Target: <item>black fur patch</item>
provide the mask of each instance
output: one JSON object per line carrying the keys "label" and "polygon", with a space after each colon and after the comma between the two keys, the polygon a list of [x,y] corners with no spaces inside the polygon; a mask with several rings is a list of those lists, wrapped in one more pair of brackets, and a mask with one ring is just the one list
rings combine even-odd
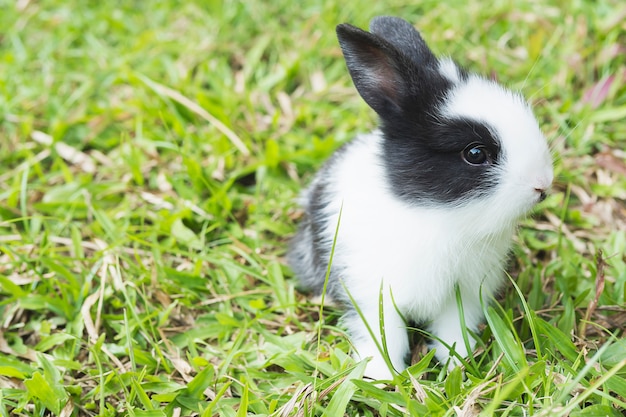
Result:
{"label": "black fur patch", "polygon": [[[383,131],[385,136],[383,157],[389,182],[394,193],[399,197],[415,205],[452,204],[463,205],[471,200],[488,194],[498,183],[498,177],[493,168],[500,163],[501,155],[499,142],[492,129],[485,125],[476,121],[467,119],[438,120],[428,115],[412,119],[413,123],[399,122],[395,123],[383,122]],[[492,163],[478,166],[468,164],[462,157],[463,150],[472,143],[482,144],[492,158]]]}

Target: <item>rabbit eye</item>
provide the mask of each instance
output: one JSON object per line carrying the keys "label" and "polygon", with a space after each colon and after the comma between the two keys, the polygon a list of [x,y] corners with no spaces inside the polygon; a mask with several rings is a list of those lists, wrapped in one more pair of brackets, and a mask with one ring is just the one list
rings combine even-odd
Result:
{"label": "rabbit eye", "polygon": [[463,159],[470,165],[483,165],[491,162],[488,152],[484,146],[477,144],[469,144],[465,149],[462,154]]}

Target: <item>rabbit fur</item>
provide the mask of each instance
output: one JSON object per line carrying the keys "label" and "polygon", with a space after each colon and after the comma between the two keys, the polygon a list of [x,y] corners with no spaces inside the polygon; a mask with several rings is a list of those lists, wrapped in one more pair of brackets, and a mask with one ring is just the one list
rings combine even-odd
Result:
{"label": "rabbit fur", "polygon": [[553,179],[552,160],[546,141],[528,104],[522,97],[485,78],[468,72],[448,58],[436,58],[413,25],[396,17],[377,17],[370,23],[370,33],[345,23],[337,26],[337,35],[351,76],[360,95],[381,119],[379,129],[359,136],[339,149],[324,165],[300,199],[306,214],[290,247],[288,261],[304,286],[319,294],[324,289],[329,261],[332,257],[326,292],[348,308],[343,320],[358,359],[370,358],[365,375],[375,379],[389,379],[393,376],[382,352],[387,352],[392,368],[399,373],[406,368],[410,349],[405,320],[426,324],[434,339],[431,345],[440,363],[456,366],[455,356],[467,357],[475,345],[472,339],[467,350],[454,287],[460,290],[465,326],[475,332],[483,317],[480,295],[487,303],[503,283],[504,271],[517,221],[544,197]]}

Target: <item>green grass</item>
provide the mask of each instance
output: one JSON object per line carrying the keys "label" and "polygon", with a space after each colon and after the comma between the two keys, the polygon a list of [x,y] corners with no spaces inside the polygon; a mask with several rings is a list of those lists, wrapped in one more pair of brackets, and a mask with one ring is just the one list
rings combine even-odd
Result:
{"label": "green grass", "polygon": [[[621,416],[626,408],[626,153],[626,7],[621,0],[530,1],[406,2],[221,1],[195,2],[0,1],[0,416],[178,415],[371,416],[431,415],[436,416]],[[435,51],[452,56],[472,70],[491,75],[529,97],[557,158],[554,192],[521,227],[510,270],[513,279],[497,304],[490,306],[480,349],[463,374],[459,369],[447,375],[431,356],[417,352],[411,372],[385,388],[360,380],[365,365],[349,358],[350,344],[337,324],[340,311],[327,306],[323,312],[296,289],[297,284],[284,260],[286,244],[301,214],[295,202],[296,194],[333,150],[352,137],[373,127],[376,119],[353,89],[334,35],[335,24],[347,21],[363,27],[375,14],[401,15],[418,26]]]}

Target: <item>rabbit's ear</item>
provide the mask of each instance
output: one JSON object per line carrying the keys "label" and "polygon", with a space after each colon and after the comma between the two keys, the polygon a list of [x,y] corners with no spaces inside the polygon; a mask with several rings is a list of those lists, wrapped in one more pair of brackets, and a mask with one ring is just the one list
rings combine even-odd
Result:
{"label": "rabbit's ear", "polygon": [[406,57],[411,59],[416,65],[437,68],[438,61],[417,30],[408,22],[400,18],[388,16],[377,16],[370,23],[370,32],[382,38],[404,54]]}
{"label": "rabbit's ear", "polygon": [[348,24],[339,24],[337,28],[337,34],[350,74],[359,93],[368,104],[382,117],[400,114],[404,97],[408,91],[407,83],[409,76],[411,63],[390,43],[378,36],[367,32]]}

